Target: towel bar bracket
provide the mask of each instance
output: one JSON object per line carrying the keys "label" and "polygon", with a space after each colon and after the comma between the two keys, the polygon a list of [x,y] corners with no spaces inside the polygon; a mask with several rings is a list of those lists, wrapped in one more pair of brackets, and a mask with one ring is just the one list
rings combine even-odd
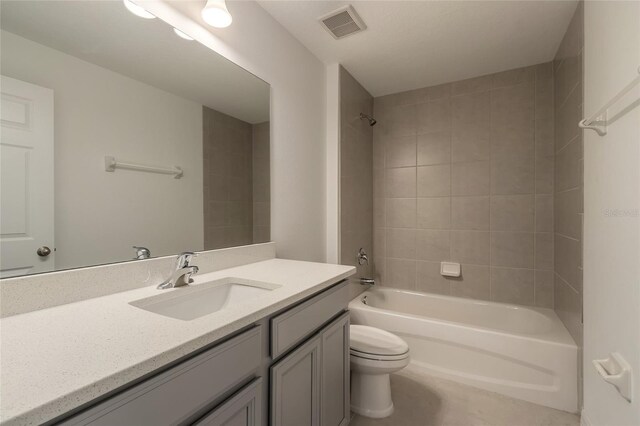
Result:
{"label": "towel bar bracket", "polygon": [[600,136],[605,136],[607,133],[607,110],[604,113],[594,119],[584,119],[579,122],[578,126],[583,129],[589,130],[593,130]]}
{"label": "towel bar bracket", "polygon": [[582,120],[578,123],[578,126],[583,129],[595,130],[599,136],[605,136],[607,133],[607,113],[610,108],[632,90],[636,85],[640,84],[640,66],[637,70],[638,75],[594,114],[590,117]]}

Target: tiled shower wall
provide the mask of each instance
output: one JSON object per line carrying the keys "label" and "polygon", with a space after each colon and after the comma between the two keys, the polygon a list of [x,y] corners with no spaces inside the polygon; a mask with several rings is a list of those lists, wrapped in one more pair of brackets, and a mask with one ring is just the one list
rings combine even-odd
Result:
{"label": "tiled shower wall", "polygon": [[[373,114],[373,97],[341,66],[340,73],[340,201],[341,208],[340,237],[340,250],[341,264],[357,266],[357,277],[370,277],[373,266],[373,244],[372,240],[373,220],[373,177],[372,173],[373,131],[367,122],[358,118],[361,112],[369,115]],[[357,265],[356,256],[359,248],[363,248],[370,257],[370,265]]]}
{"label": "tiled shower wall", "polygon": [[[374,247],[376,271],[383,285],[458,296],[553,308],[553,153],[553,75],[552,62],[533,66],[422,89],[374,98],[374,115],[378,122],[374,129]],[[448,260],[462,263],[462,277],[451,279],[440,276],[440,262]]]}
{"label": "tiled shower wall", "polygon": [[269,122],[266,122],[252,125],[252,141],[253,201],[253,243],[261,243],[270,241],[270,126]]}
{"label": "tiled shower wall", "polygon": [[556,182],[554,198],[555,208],[555,310],[571,334],[578,345],[582,346],[582,240],[583,196],[583,145],[582,130],[576,125],[582,118],[583,93],[582,88],[583,73],[582,68],[582,54],[584,42],[583,29],[583,3],[580,2],[564,37],[554,61],[555,99],[555,178]]}
{"label": "tiled shower wall", "polygon": [[270,240],[269,151],[269,123],[265,123],[253,125],[207,107],[203,107],[203,152],[204,212],[204,249],[206,250],[243,245]]}

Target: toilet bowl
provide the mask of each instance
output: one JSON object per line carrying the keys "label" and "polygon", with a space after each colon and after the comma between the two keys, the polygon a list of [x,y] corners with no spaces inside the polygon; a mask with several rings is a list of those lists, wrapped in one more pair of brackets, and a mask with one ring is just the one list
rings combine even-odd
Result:
{"label": "toilet bowl", "polygon": [[406,342],[397,336],[386,331],[372,327],[359,325],[350,325],[351,397],[351,410],[360,415],[373,418],[382,418],[391,415],[394,409],[391,393],[389,375],[407,366],[409,362],[409,348]]}

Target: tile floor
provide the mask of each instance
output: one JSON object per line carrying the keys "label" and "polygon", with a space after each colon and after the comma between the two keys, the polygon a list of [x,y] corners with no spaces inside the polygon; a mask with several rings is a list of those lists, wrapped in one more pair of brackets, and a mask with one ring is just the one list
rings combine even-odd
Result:
{"label": "tile floor", "polygon": [[350,426],[553,426],[579,426],[579,419],[577,415],[545,407],[456,383],[413,373],[401,372],[391,376],[391,384],[395,407],[395,411],[390,417],[383,419],[371,419],[356,415],[353,416]]}

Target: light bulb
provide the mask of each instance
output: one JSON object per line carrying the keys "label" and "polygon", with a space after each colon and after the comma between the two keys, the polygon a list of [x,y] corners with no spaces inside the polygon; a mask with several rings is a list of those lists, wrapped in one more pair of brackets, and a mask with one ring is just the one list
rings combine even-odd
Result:
{"label": "light bulb", "polygon": [[139,17],[146,19],[153,19],[157,18],[154,15],[147,11],[142,7],[134,3],[130,0],[123,0],[123,2],[125,6],[130,12]]}
{"label": "light bulb", "polygon": [[224,28],[229,26],[232,22],[232,17],[226,6],[225,0],[208,0],[204,8],[201,13],[202,17],[207,24],[217,28]]}
{"label": "light bulb", "polygon": [[186,40],[193,41],[194,39],[189,36],[185,33],[180,30],[176,29],[178,28],[173,28],[173,30],[175,33],[177,35],[182,38]]}

